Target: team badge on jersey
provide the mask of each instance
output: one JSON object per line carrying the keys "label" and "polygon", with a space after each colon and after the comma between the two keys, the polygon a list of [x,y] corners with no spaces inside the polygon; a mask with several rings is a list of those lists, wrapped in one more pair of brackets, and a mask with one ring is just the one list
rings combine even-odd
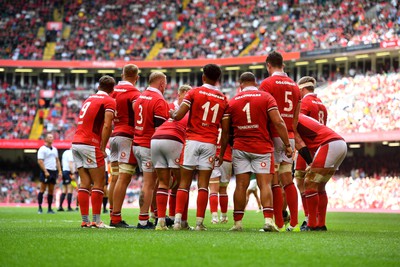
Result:
{"label": "team badge on jersey", "polygon": [[214,157],[209,157],[209,161],[210,163],[214,162]]}
{"label": "team badge on jersey", "polygon": [[87,158],[87,161],[89,164],[93,162],[90,158]]}
{"label": "team badge on jersey", "polygon": [[126,153],[124,152],[121,153],[121,158],[125,158],[126,157]]}
{"label": "team badge on jersey", "polygon": [[262,168],[265,168],[267,164],[265,162],[261,162],[260,164]]}
{"label": "team badge on jersey", "polygon": [[179,157],[178,159],[177,157],[175,160],[175,163],[179,163],[180,161]]}
{"label": "team badge on jersey", "polygon": [[149,161],[145,163],[146,167],[149,168],[150,168],[152,164],[151,161]]}

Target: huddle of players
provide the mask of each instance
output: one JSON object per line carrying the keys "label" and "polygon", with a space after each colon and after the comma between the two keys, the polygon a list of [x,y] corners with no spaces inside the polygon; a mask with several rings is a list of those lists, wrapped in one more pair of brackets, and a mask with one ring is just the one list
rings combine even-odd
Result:
{"label": "huddle of players", "polygon": [[[261,201],[264,218],[263,231],[278,231],[284,228],[282,213],[283,198],[280,183],[284,188],[291,216],[290,225],[286,230],[295,231],[299,229],[297,211],[297,191],[292,180],[291,172],[293,150],[295,146],[308,164],[307,169],[298,165],[296,176],[304,191],[309,217],[305,230],[316,230],[323,222],[325,229],[324,213],[318,210],[326,201],[319,202],[318,197],[324,194],[324,186],[344,158],[346,146],[342,138],[320,123],[299,114],[301,97],[299,87],[284,72],[283,58],[278,52],[271,52],[266,59],[267,69],[271,76],[263,81],[258,90],[254,74],[249,72],[243,73],[239,79],[241,91],[229,101],[216,86],[221,76],[221,70],[217,65],[209,64],[203,67],[203,85],[192,89],[188,86],[180,88],[178,105],[168,105],[163,96],[167,82],[164,73],[154,71],[149,78],[149,85],[142,94],[134,86],[138,78],[138,68],[134,65],[124,66],[122,81],[112,89],[113,78],[104,75],[100,80],[99,92],[86,100],[80,112],[77,132],[74,138],[72,149],[80,176],[93,184],[91,192],[93,219],[91,224],[88,215],[90,186],[86,182],[81,183],[78,195],[84,227],[109,228],[99,219],[102,193],[100,171],[104,169],[104,153],[111,131],[111,121],[114,120],[114,130],[110,138],[112,179],[109,191],[111,227],[132,227],[122,220],[121,211],[127,187],[137,166],[143,171],[143,184],[139,202],[140,208],[138,229],[167,230],[166,203],[173,209],[174,230],[190,229],[187,220],[189,189],[193,176],[197,173],[198,188],[196,222],[195,230],[208,230],[203,223],[209,195],[209,185],[212,190],[216,178],[229,172],[229,165],[224,165],[224,160],[230,161],[225,152],[230,149],[228,142],[232,144],[232,163],[236,179],[236,187],[234,195],[234,224],[231,231],[241,231],[246,201],[246,190],[249,184],[251,173],[255,173],[261,196]],[[158,221],[156,226],[149,221],[151,208],[157,213]],[[314,88],[316,80],[300,84],[301,88]],[[219,191],[221,204],[227,202],[226,191]],[[222,213],[221,222],[227,222],[226,209]],[[213,221],[218,219],[213,212]],[[330,147],[333,142],[341,143]],[[215,192],[210,195],[210,203]],[[217,154],[217,141],[220,147]]]}

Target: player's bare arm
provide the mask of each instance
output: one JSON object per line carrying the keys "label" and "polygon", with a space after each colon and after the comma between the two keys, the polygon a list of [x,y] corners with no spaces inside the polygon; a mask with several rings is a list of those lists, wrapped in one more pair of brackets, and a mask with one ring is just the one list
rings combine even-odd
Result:
{"label": "player's bare arm", "polygon": [[101,142],[100,147],[105,159],[107,156],[107,155],[105,151],[106,147],[107,144],[112,131],[112,122],[114,118],[114,113],[110,111],[106,111],[105,114],[104,123],[102,131]]}
{"label": "player's bare arm", "polygon": [[285,152],[288,157],[292,157],[293,151],[293,150],[290,145],[287,129],[285,123],[280,115],[279,111],[277,109],[273,109],[268,112],[269,117],[274,125],[280,137],[285,145]]}
{"label": "player's bare arm", "polygon": [[293,119],[293,129],[295,133],[297,130],[297,128],[298,120],[301,108],[301,101],[299,101],[295,109]]}
{"label": "player's bare arm", "polygon": [[229,139],[230,121],[230,117],[228,116],[224,116],[221,123],[221,130],[222,128],[221,137],[221,147],[220,152],[218,156],[218,162],[219,166],[221,166],[223,162],[223,159],[225,152]]}
{"label": "player's bare arm", "polygon": [[58,173],[59,178],[63,177],[62,176],[62,170],[59,158],[57,156],[56,161],[56,162]]}
{"label": "player's bare arm", "polygon": [[309,166],[310,165],[313,159],[310,152],[305,143],[302,139],[300,135],[295,130],[295,146],[299,153],[306,162]]}
{"label": "player's bare arm", "polygon": [[176,111],[171,109],[169,112],[171,118],[178,121],[182,119],[186,114],[189,110],[190,108],[187,104],[183,102]]}

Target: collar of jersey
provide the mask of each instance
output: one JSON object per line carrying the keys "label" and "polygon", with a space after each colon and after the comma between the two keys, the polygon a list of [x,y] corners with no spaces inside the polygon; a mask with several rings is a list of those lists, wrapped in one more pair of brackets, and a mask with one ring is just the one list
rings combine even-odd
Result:
{"label": "collar of jersey", "polygon": [[215,90],[219,90],[218,87],[208,84],[203,84],[202,86],[207,88],[210,89]]}
{"label": "collar of jersey", "polygon": [[133,86],[133,84],[131,82],[127,81],[120,81],[119,80],[118,85],[129,85]]}
{"label": "collar of jersey", "polygon": [[306,93],[308,94],[304,95],[303,99],[304,98],[308,96],[316,96],[316,93]]}
{"label": "collar of jersey", "polygon": [[159,89],[152,87],[148,86],[150,87],[147,87],[146,91],[147,90],[158,93],[158,95],[159,93],[162,97],[163,95]]}
{"label": "collar of jersey", "polygon": [[248,86],[244,88],[243,87],[242,92],[247,91],[258,90],[258,88],[254,86]]}
{"label": "collar of jersey", "polygon": [[275,72],[270,76],[283,76],[287,77],[288,75],[284,72]]}
{"label": "collar of jersey", "polygon": [[109,95],[105,92],[100,90],[96,93],[99,94]]}

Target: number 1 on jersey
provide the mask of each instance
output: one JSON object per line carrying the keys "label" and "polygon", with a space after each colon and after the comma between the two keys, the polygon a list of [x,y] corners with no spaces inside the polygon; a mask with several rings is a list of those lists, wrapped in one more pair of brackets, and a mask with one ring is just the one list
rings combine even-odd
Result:
{"label": "number 1 on jersey", "polygon": [[242,110],[242,111],[246,112],[247,123],[249,123],[250,125],[251,121],[252,123],[251,118],[250,103],[247,103]]}
{"label": "number 1 on jersey", "polygon": [[219,104],[215,104],[210,110],[210,103],[208,100],[202,107],[202,109],[204,109],[203,117],[202,120],[205,121],[206,121],[208,116],[209,110],[213,111],[213,116],[211,122],[214,123],[216,122],[216,120],[218,113],[219,108]]}

